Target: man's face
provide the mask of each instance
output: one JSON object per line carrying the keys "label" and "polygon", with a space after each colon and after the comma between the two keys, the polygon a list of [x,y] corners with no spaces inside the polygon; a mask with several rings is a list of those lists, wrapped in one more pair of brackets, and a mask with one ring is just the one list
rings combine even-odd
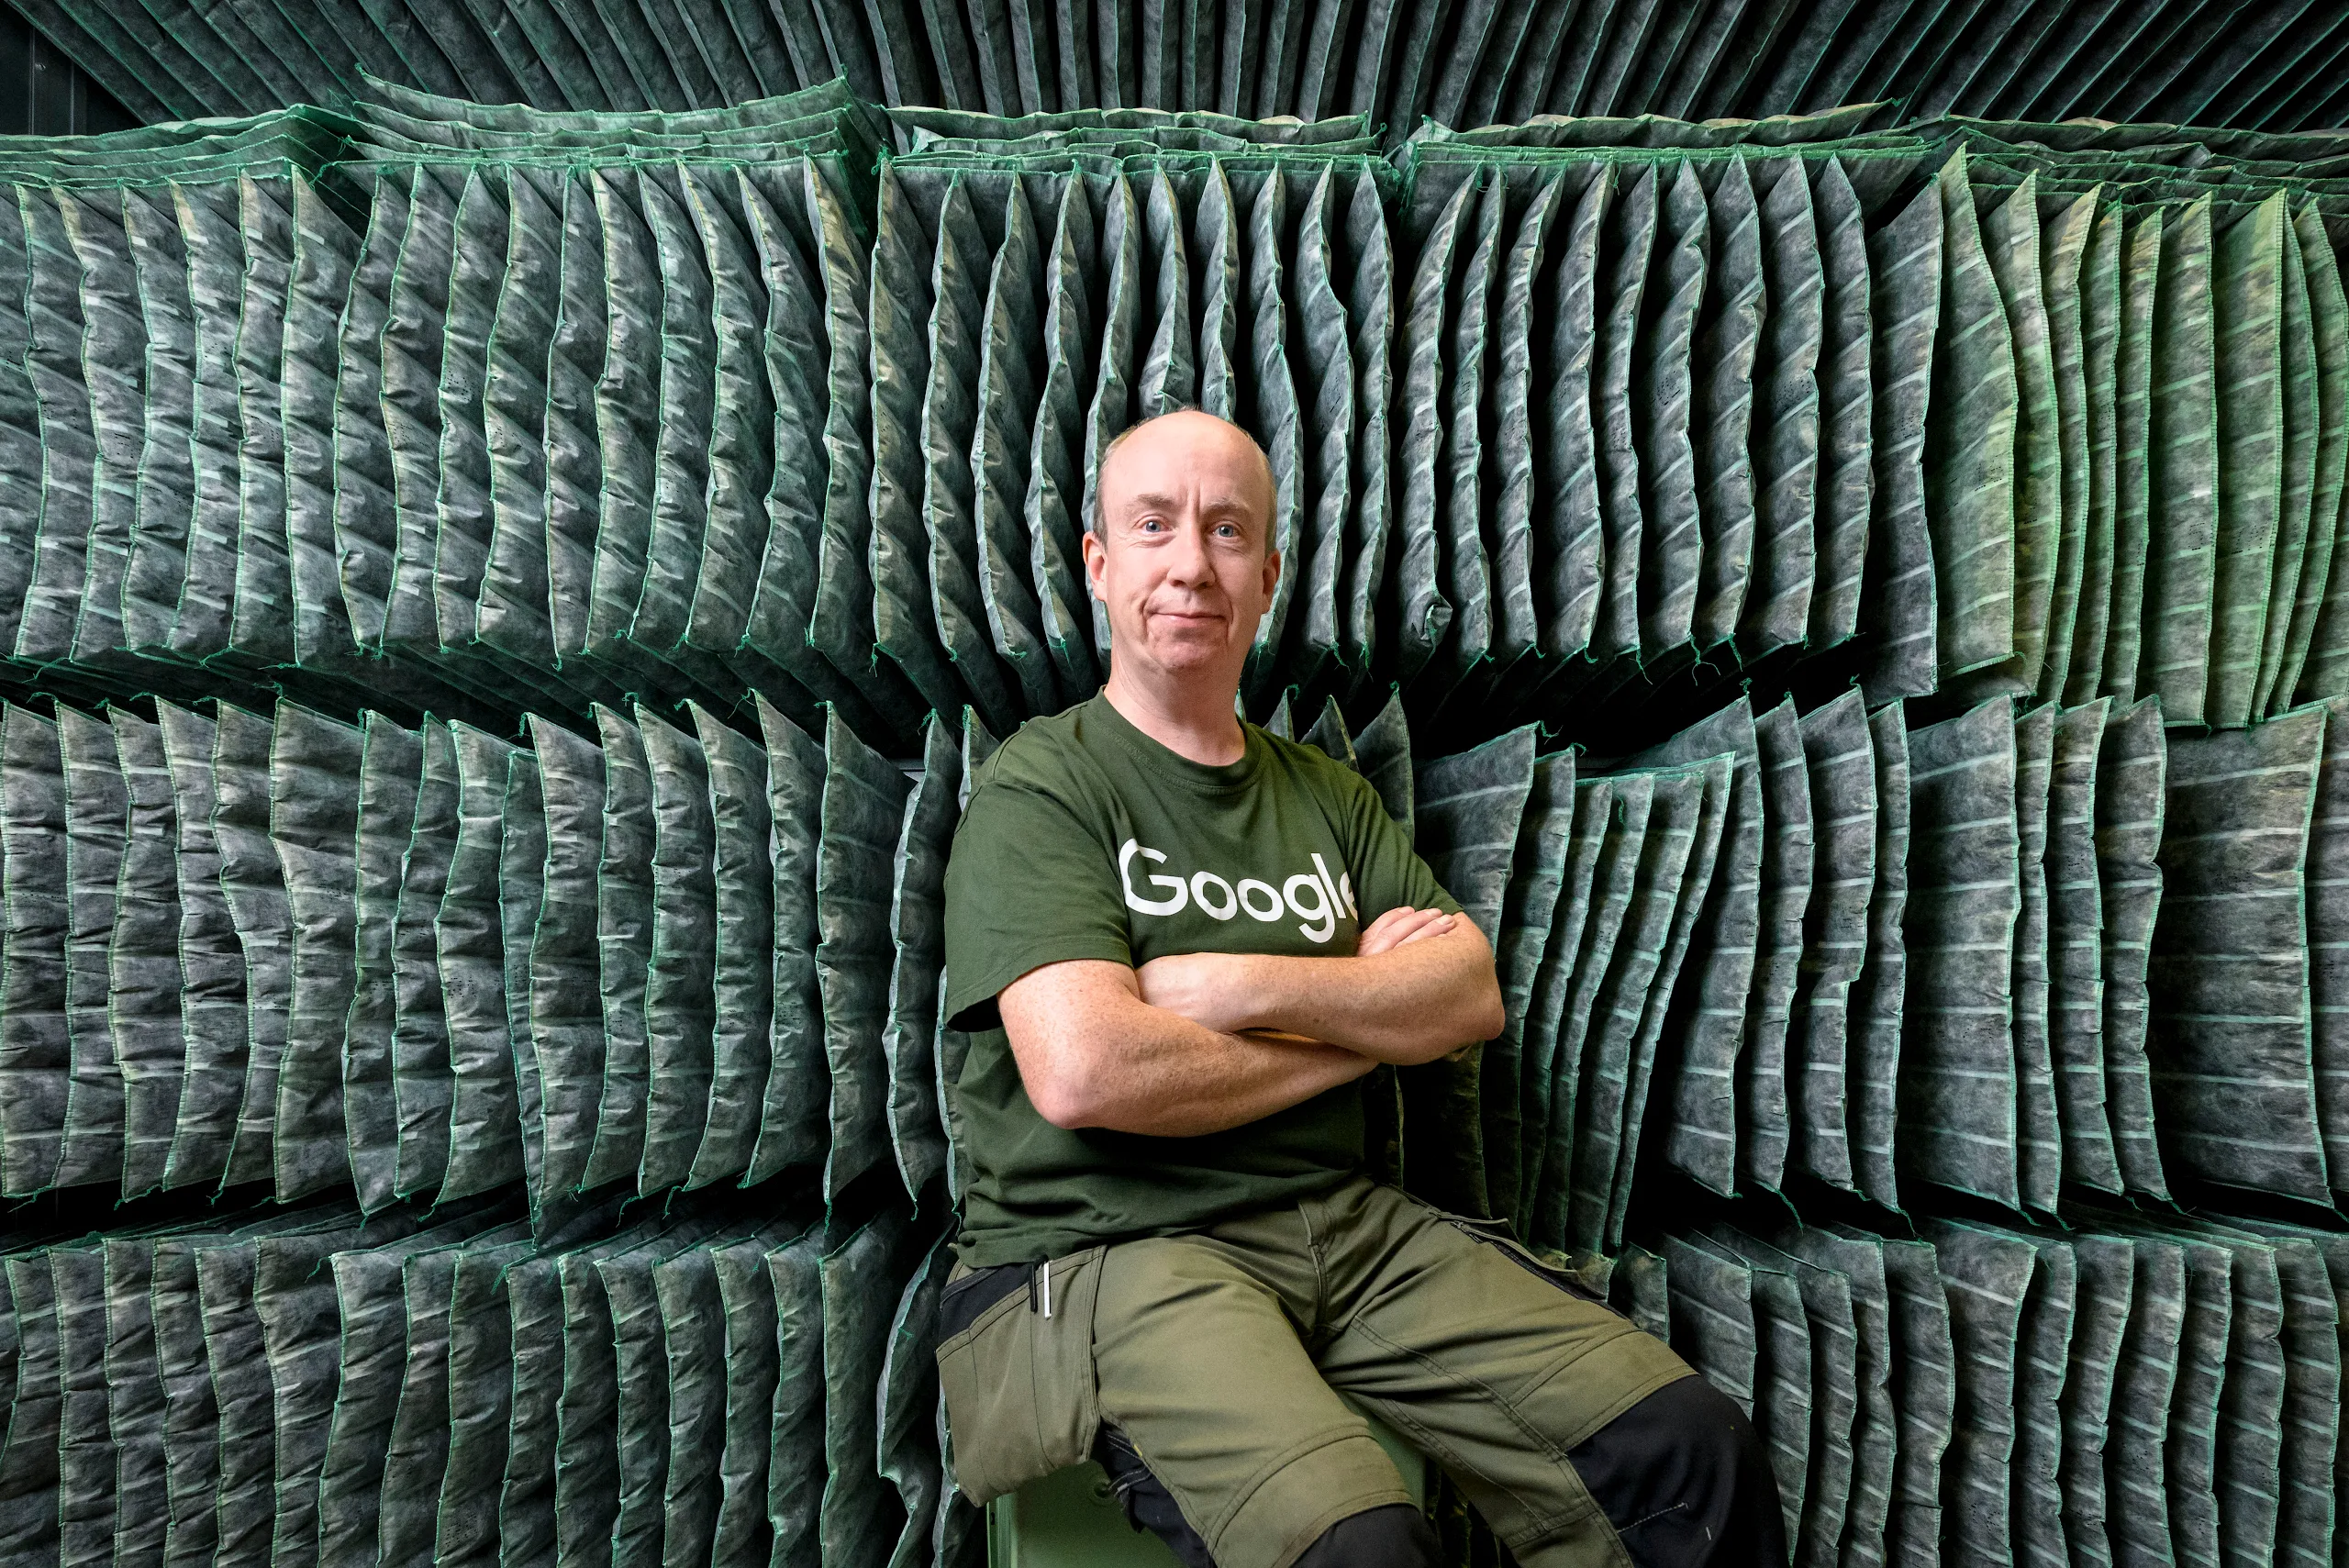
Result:
{"label": "man's face", "polygon": [[1101,476],[1097,528],[1083,540],[1092,593],[1108,607],[1117,657],[1172,674],[1235,684],[1264,614],[1269,609],[1281,562],[1267,542],[1274,498],[1264,460],[1245,433],[1209,415],[1188,412],[1163,417],[1138,429],[1117,447]]}

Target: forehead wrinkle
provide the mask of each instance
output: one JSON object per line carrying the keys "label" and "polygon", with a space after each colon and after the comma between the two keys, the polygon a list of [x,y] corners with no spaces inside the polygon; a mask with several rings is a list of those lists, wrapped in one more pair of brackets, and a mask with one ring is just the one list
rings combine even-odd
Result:
{"label": "forehead wrinkle", "polygon": [[[1154,492],[1139,492],[1122,498],[1127,508],[1148,508],[1172,511],[1180,509],[1184,503],[1178,496]],[[1199,503],[1199,509],[1206,513],[1237,512],[1252,515],[1252,510],[1247,499],[1238,495],[1206,495]]]}
{"label": "forehead wrinkle", "polygon": [[[1227,438],[1235,438],[1252,461],[1248,465],[1262,481],[1269,499],[1276,488],[1269,455],[1258,441],[1236,422],[1196,409],[1179,409],[1139,421],[1114,437],[1099,459],[1097,472],[1105,488],[1109,473],[1137,447],[1147,447],[1152,439],[1166,434],[1153,428],[1163,422],[1199,419],[1219,427]],[[1214,438],[1196,437],[1182,440],[1178,450],[1197,454]]]}

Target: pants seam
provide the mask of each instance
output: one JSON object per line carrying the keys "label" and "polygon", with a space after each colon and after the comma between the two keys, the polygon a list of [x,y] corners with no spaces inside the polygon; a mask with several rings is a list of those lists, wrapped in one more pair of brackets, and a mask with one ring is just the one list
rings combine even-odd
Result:
{"label": "pants seam", "polygon": [[1208,1534],[1216,1539],[1238,1518],[1257,1493],[1284,1471],[1309,1455],[1361,1434],[1341,1428],[1332,1429],[1314,1438],[1300,1440],[1283,1455],[1263,1466],[1238,1489]]}
{"label": "pants seam", "polygon": [[[1698,1374],[1691,1371],[1643,1385],[1609,1407],[1586,1436],[1586,1440],[1660,1389]],[[1547,1520],[1529,1523],[1524,1529],[1499,1537],[1515,1553],[1542,1537],[1575,1521],[1563,1515]],[[1615,1526],[1586,1485],[1585,1493],[1590,1497],[1591,1515],[1606,1524],[1609,1548],[1619,1568],[1630,1568],[1629,1551],[1622,1540],[1623,1530],[1637,1526]],[[1637,1522],[1642,1523],[1685,1507],[1685,1504],[1676,1503]]]}
{"label": "pants seam", "polygon": [[[1395,1355],[1414,1362],[1443,1380],[1482,1393],[1534,1447],[1581,1485],[1564,1449],[1529,1421],[1513,1403],[1483,1380],[1471,1377],[1386,1337],[1367,1322],[1357,1320],[1353,1326]],[[1457,1466],[1510,1497],[1527,1514],[1530,1531],[1538,1532],[1594,1517],[1604,1519],[1603,1513],[1586,1487],[1580,1487],[1587,1508],[1555,1510],[1542,1508],[1512,1488],[1505,1485],[1478,1467],[1453,1454]],[[1380,1401],[1386,1411],[1399,1414],[1408,1408],[1401,1401]],[[1431,1446],[1451,1453],[1447,1446],[1431,1440]],[[1406,1424],[1419,1429],[1419,1423],[1406,1417]]]}
{"label": "pants seam", "polygon": [[[1597,1418],[1563,1448],[1569,1451],[1594,1437],[1615,1419],[1649,1396],[1672,1385],[1699,1374],[1691,1368],[1652,1378],[1635,1385],[1600,1411]],[[1543,1380],[1543,1385],[1568,1369],[1563,1365]]]}
{"label": "pants seam", "polygon": [[1329,1286],[1326,1265],[1326,1254],[1320,1232],[1314,1222],[1310,1206],[1317,1200],[1308,1198],[1299,1201],[1298,1212],[1307,1238],[1307,1254],[1312,1264],[1314,1282],[1313,1329],[1317,1333],[1321,1328],[1329,1307]]}
{"label": "pants seam", "polygon": [[[1576,1521],[1561,1518],[1538,1525],[1531,1525],[1506,1535],[1496,1534],[1513,1553],[1520,1552],[1554,1537]],[[1603,1528],[1605,1542],[1611,1561],[1619,1568],[1631,1568],[1631,1559],[1620,1531],[1597,1505],[1594,1497],[1592,1514]]]}
{"label": "pants seam", "polygon": [[1263,1487],[1287,1467],[1312,1453],[1361,1434],[1345,1428],[1331,1428],[1297,1442],[1263,1464],[1233,1491],[1222,1509],[1215,1516],[1203,1516],[1187,1488],[1179,1487],[1144,1449],[1139,1435],[1122,1422],[1117,1422],[1144,1465],[1174,1499],[1186,1521],[1204,1540],[1213,1543]]}
{"label": "pants seam", "polygon": [[1413,1439],[1413,1446],[1440,1467],[1475,1474],[1483,1479],[1483,1473],[1468,1462],[1439,1436],[1419,1420],[1408,1407],[1397,1404],[1386,1403],[1381,1416]]}
{"label": "pants seam", "polygon": [[1618,1534],[1636,1529],[1646,1524],[1669,1515],[1687,1511],[1687,1504],[1676,1502],[1619,1528]]}

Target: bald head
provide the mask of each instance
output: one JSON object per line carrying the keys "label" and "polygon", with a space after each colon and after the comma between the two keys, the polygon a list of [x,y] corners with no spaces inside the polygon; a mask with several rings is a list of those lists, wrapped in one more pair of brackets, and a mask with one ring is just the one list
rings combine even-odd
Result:
{"label": "bald head", "polygon": [[1283,564],[1272,533],[1275,489],[1266,455],[1248,433],[1225,419],[1186,409],[1143,421],[1114,440],[1100,457],[1095,507],[1083,544],[1088,584],[1111,626],[1112,684],[1144,682],[1228,709],[1260,622],[1269,609]]}
{"label": "bald head", "polygon": [[1162,500],[1169,475],[1179,473],[1204,489],[1199,499],[1236,506],[1248,513],[1260,548],[1269,551],[1275,490],[1268,456],[1246,430],[1228,420],[1198,409],[1182,409],[1142,420],[1118,435],[1100,454],[1094,512],[1088,531],[1100,532],[1105,519],[1114,520],[1137,500]]}

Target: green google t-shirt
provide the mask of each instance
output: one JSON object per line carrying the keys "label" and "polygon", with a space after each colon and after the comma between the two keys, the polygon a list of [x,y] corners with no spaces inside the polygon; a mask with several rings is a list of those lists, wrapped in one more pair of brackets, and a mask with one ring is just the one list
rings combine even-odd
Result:
{"label": "green google t-shirt", "polygon": [[1351,957],[1360,926],[1397,906],[1456,909],[1366,780],[1320,752],[1248,726],[1243,760],[1225,767],[1195,763],[1143,735],[1099,695],[1063,714],[1027,724],[982,767],[957,832],[945,882],[948,1016],[974,1037],[952,1098],[969,1168],[961,1255],[973,1268],[1058,1257],[1097,1242],[1198,1230],[1238,1214],[1294,1202],[1331,1188],[1364,1163],[1362,1087],[1353,1083],[1240,1128],[1199,1138],[1169,1138],[1052,1126],[1032,1108],[993,1003],[1003,988],[1041,965],[1076,959],[1137,965],[1164,955],[1201,951]]}

